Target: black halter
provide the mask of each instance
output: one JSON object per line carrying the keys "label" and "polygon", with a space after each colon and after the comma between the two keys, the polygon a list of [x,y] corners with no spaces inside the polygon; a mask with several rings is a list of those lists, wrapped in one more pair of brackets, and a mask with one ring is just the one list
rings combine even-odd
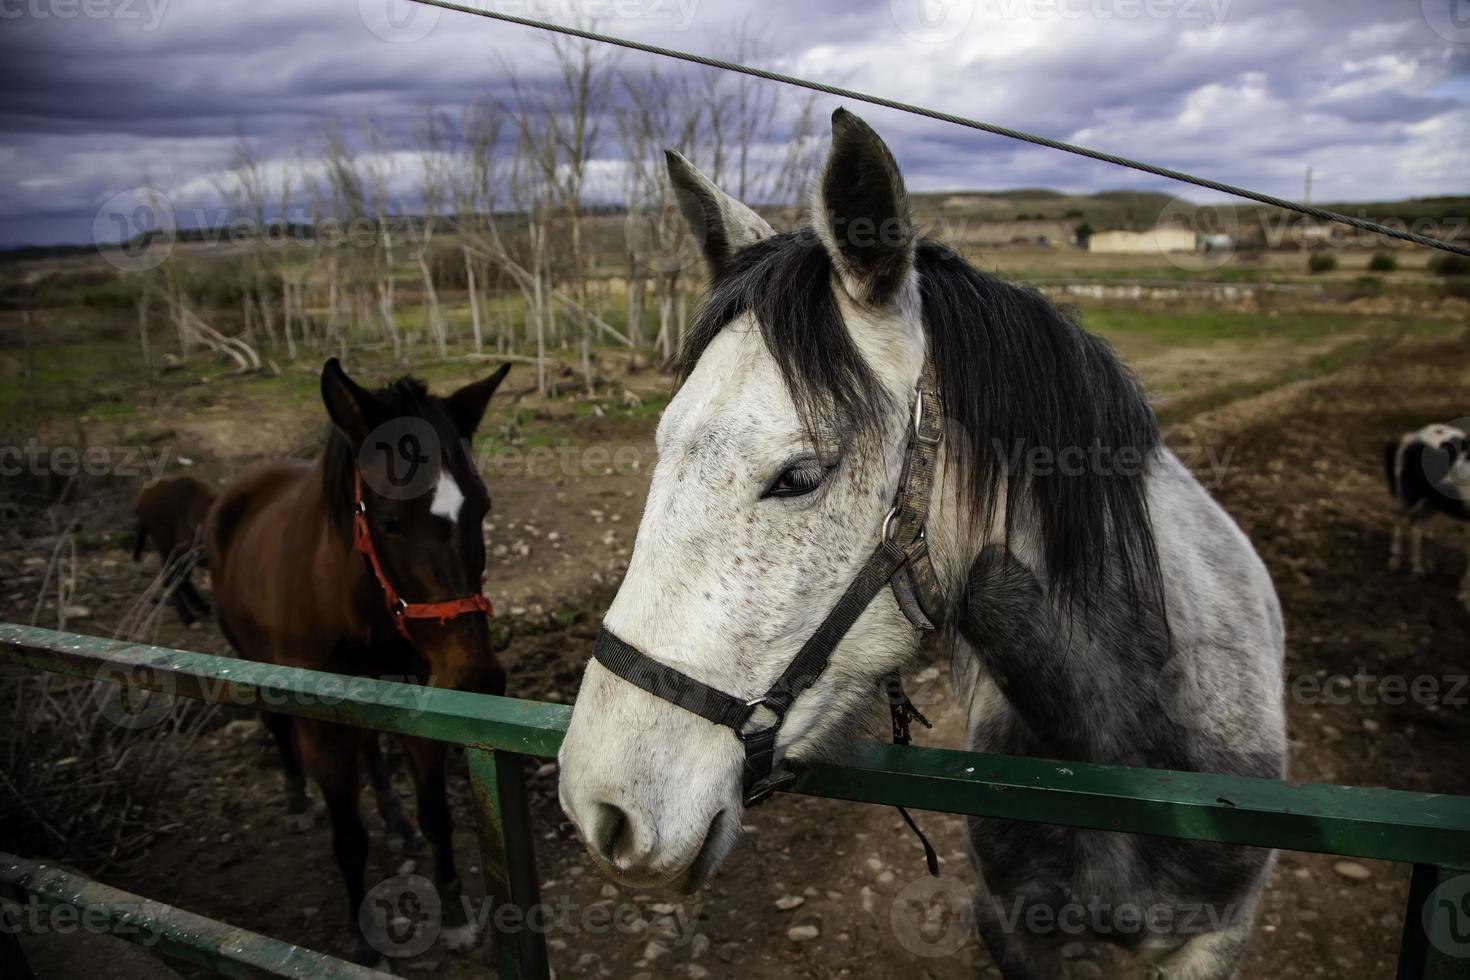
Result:
{"label": "black halter", "polygon": [[[908,456],[894,503],[883,524],[878,545],[847,589],[771,688],[762,696],[747,701],[718,690],[651,658],[604,628],[597,637],[594,656],[604,667],[643,690],[721,726],[729,727],[745,747],[743,782],[745,807],[755,806],[795,780],[795,773],[787,764],[775,765],[775,748],[780,729],[792,704],[824,671],[836,646],[870,603],[886,586],[891,587],[901,609],[916,629],[927,632],[942,624],[943,602],[927,548],[925,529],[941,436],[941,418],[932,368],[927,362],[915,396],[909,435]],[[896,742],[907,743],[909,721],[915,719],[929,725],[906,698],[895,674],[885,683]],[[925,840],[933,873],[938,867]],[[770,713],[771,721],[755,718],[759,711]]]}

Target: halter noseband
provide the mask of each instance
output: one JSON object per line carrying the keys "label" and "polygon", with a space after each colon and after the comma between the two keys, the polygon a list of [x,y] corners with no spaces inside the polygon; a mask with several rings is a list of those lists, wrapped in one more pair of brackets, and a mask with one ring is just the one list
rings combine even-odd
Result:
{"label": "halter noseband", "polygon": [[[593,656],[607,669],[645,691],[732,731],[745,747],[743,779],[744,806],[755,806],[794,781],[796,774],[787,764],[775,765],[776,740],[787,713],[799,695],[813,684],[827,666],[837,645],[873,599],[887,586],[891,587],[902,611],[916,629],[927,632],[943,622],[942,595],[930,559],[924,532],[941,438],[941,420],[932,366],[927,361],[915,397],[908,444],[908,456],[893,505],[883,523],[879,543],[850,585],[774,684],[763,696],[748,700],[734,697],[653,659],[604,628],[597,637]],[[911,719],[928,724],[907,699],[894,674],[886,685],[896,742],[906,743]],[[775,717],[770,723],[749,730],[756,713],[763,709]],[[938,872],[931,857],[931,871]]]}
{"label": "halter noseband", "polygon": [[365,555],[384,596],[384,600],[396,628],[405,639],[413,642],[407,628],[407,619],[438,619],[442,624],[460,616],[477,612],[493,617],[493,607],[481,590],[473,594],[436,602],[407,602],[391,584],[374,548],[367,519],[360,470],[355,475],[355,498],[353,515],[354,547],[360,553]]}

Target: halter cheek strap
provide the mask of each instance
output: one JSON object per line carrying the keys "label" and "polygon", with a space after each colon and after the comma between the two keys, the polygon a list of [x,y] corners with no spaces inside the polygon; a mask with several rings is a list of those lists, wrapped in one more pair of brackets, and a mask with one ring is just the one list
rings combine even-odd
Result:
{"label": "halter cheek strap", "polygon": [[408,619],[438,619],[442,624],[460,616],[478,612],[493,618],[493,607],[482,591],[473,594],[436,602],[408,602],[393,587],[379,559],[373,544],[367,519],[360,472],[355,475],[355,499],[353,517],[354,548],[366,557],[383,594],[384,600],[396,628],[402,636],[412,642],[407,626]]}
{"label": "halter cheek strap", "polygon": [[[794,701],[824,672],[836,647],[868,605],[886,587],[891,587],[902,611],[917,630],[931,630],[943,622],[943,596],[929,556],[925,531],[941,435],[941,419],[933,368],[927,362],[915,397],[905,466],[892,508],[883,523],[878,545],[846,590],[770,689],[758,698],[745,700],[720,691],[650,657],[604,628],[597,637],[593,655],[604,667],[647,692],[732,731],[745,747],[743,782],[745,807],[755,806],[795,780],[795,773],[787,764],[776,765],[775,748],[780,729]],[[887,684],[895,741],[907,742],[910,720],[926,722],[911,705],[894,675]],[[931,870],[937,874],[937,864],[926,841]],[[755,718],[758,711],[774,717],[770,722]]]}

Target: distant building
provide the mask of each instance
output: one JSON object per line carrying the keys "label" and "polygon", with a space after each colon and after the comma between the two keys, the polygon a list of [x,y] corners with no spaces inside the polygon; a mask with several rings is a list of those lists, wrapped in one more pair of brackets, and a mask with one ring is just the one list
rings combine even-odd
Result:
{"label": "distant building", "polygon": [[962,218],[948,220],[941,218],[938,224],[940,233],[937,237],[951,245],[981,248],[1040,247],[1050,248],[1055,241],[1067,242],[1071,240],[1076,222],[1060,220],[966,220]]}
{"label": "distant building", "polygon": [[1099,231],[1092,234],[1088,241],[1088,251],[1100,253],[1157,253],[1192,251],[1196,249],[1196,236],[1193,230],[1182,228],[1160,227],[1144,231]]}

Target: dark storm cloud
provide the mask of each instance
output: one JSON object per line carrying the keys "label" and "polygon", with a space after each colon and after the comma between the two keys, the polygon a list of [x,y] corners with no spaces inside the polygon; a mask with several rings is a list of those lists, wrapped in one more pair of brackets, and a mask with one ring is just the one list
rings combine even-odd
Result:
{"label": "dark storm cloud", "polygon": [[[1319,168],[1318,198],[1375,198],[1464,191],[1463,147],[1470,144],[1470,36],[1435,5],[1453,1],[1310,0],[1289,5],[1263,0],[871,0],[865,3],[716,3],[709,0],[501,0],[498,9],[567,22],[579,11],[601,14],[603,30],[689,49],[721,54],[740,26],[762,38],[762,64],[1293,195],[1308,164]],[[370,115],[405,148],[429,105],[453,114],[477,98],[509,96],[507,64],[529,93],[545,92],[552,80],[540,38],[526,29],[375,0],[266,0],[250,3],[180,0],[0,0],[0,157],[12,179],[0,188],[0,242],[88,240],[98,203],[147,179],[190,201],[208,202],[237,137],[248,134],[267,158],[285,162],[316,153],[330,120],[356,134]],[[1174,188],[1150,178],[889,111],[859,107],[888,138],[916,189],[1046,186],[1083,190],[1128,187]],[[617,63],[628,74],[693,75],[691,68],[625,52]],[[621,152],[610,122],[598,155],[611,162]],[[802,99],[782,96],[780,110],[791,114]],[[823,113],[838,103],[820,98]]]}

